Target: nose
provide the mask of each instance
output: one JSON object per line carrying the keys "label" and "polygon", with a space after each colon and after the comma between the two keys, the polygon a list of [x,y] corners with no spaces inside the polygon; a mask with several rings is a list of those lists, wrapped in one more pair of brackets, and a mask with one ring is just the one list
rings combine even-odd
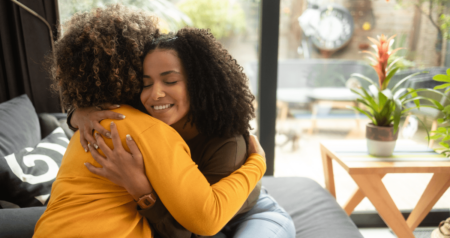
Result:
{"label": "nose", "polygon": [[165,97],[165,93],[164,89],[161,84],[157,83],[155,83],[154,86],[153,95],[153,99],[155,100],[159,100],[161,98]]}

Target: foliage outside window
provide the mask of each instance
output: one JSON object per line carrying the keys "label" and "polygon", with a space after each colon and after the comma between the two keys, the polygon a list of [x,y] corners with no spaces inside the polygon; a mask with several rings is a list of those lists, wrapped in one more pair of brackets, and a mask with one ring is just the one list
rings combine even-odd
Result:
{"label": "foliage outside window", "polygon": [[[442,51],[444,51],[443,54],[446,54],[445,50],[446,51],[445,47],[442,47],[444,39],[449,40],[448,32],[450,24],[450,15],[445,13],[446,7],[450,2],[450,0],[396,0],[400,6],[407,6],[412,5],[416,7],[423,15],[427,17],[432,24],[438,31],[438,38],[435,43],[437,47]],[[438,64],[441,65],[444,60],[442,56],[442,53],[437,55],[438,60]],[[434,13],[437,13],[437,17],[434,16]]]}
{"label": "foliage outside window", "polygon": [[160,29],[164,31],[174,31],[186,25],[192,25],[192,21],[187,15],[180,11],[177,7],[167,0],[97,0],[59,0],[59,7],[61,23],[63,23],[71,18],[72,15],[78,12],[90,11],[91,9],[101,7],[112,4],[120,3],[129,7],[135,7],[151,13],[160,18]]}
{"label": "foliage outside window", "polygon": [[234,33],[241,33],[246,27],[244,11],[238,2],[234,0],[183,0],[178,5],[179,9],[191,18],[194,27],[201,28],[209,28],[214,36],[218,39],[229,37]]}

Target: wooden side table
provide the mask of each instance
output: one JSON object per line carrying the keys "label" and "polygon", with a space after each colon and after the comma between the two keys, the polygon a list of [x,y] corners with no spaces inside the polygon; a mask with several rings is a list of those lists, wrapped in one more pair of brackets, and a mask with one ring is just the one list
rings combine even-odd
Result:
{"label": "wooden side table", "polygon": [[[365,196],[369,199],[385,222],[399,238],[414,238],[412,231],[417,227],[439,199],[450,186],[450,160],[444,156],[437,153],[427,147],[410,142],[404,141],[398,141],[393,156],[389,157],[379,158],[368,155],[367,148],[365,140],[343,140],[339,141],[323,141],[320,145],[324,169],[326,189],[336,198],[332,161],[334,160],[346,170],[359,187],[344,206],[346,212],[349,216]],[[381,179],[388,173],[433,173],[433,176],[416,206],[406,221],[392,199]]]}

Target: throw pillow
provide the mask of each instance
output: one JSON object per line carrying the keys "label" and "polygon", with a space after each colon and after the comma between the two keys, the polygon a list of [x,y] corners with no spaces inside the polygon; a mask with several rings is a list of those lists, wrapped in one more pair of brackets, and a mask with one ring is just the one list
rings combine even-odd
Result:
{"label": "throw pillow", "polygon": [[41,136],[39,122],[35,109],[26,94],[20,96],[0,104],[0,157],[2,157],[20,150],[25,147],[33,147],[41,140]]}
{"label": "throw pillow", "polygon": [[0,159],[0,185],[0,200],[4,200],[16,204],[21,207],[41,206],[46,204],[50,194],[52,184],[56,177],[64,154],[69,142],[62,128],[58,127],[49,135],[37,144],[35,148],[26,147],[18,152],[11,154]]}

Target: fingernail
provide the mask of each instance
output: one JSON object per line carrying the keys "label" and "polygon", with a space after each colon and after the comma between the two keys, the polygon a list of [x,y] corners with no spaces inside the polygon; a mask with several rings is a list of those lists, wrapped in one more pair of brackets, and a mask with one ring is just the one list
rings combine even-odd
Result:
{"label": "fingernail", "polygon": [[115,125],[115,124],[112,120],[110,124],[111,124],[111,126]]}
{"label": "fingernail", "polygon": [[123,119],[125,119],[125,115],[120,115],[119,117]]}
{"label": "fingernail", "polygon": [[118,108],[121,106],[119,105],[114,105]]}
{"label": "fingernail", "polygon": [[106,132],[106,137],[109,138],[111,138],[111,134],[108,132],[107,134]]}
{"label": "fingernail", "polygon": [[98,145],[94,144],[95,149],[98,149]]}
{"label": "fingernail", "polygon": [[83,164],[85,165],[86,166],[87,166],[87,162]]}
{"label": "fingernail", "polygon": [[85,152],[88,152],[88,149],[86,148],[84,148]]}
{"label": "fingernail", "polygon": [[127,140],[132,141],[132,137],[128,134],[127,133],[126,138]]}

